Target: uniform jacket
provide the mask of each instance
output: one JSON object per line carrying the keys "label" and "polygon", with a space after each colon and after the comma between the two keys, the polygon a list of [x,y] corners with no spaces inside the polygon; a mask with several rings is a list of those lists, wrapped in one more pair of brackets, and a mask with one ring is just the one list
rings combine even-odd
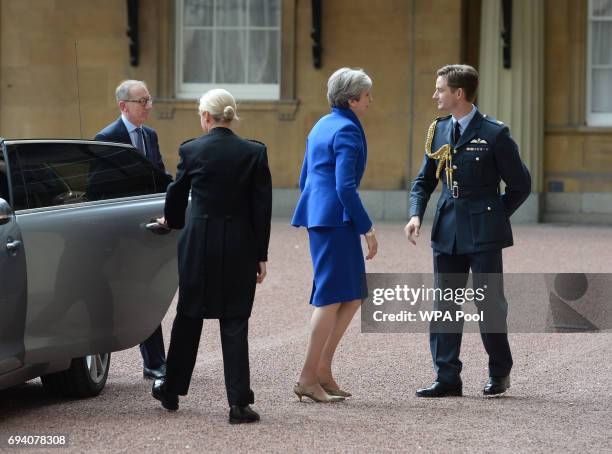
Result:
{"label": "uniform jacket", "polygon": [[[456,198],[448,187],[444,170],[440,174],[443,186],[432,227],[431,241],[434,250],[448,254],[464,254],[504,248],[513,245],[512,233],[509,218],[528,196],[531,189],[531,177],[519,154],[517,145],[511,137],[507,126],[486,116],[477,111],[458,142],[451,150],[454,169],[453,180],[457,183]],[[410,216],[416,215],[422,219],[429,199],[438,182],[435,175],[439,161],[430,158],[425,154],[421,168],[412,185],[410,201]],[[452,119],[450,115],[439,119],[436,126],[431,148],[433,153],[445,144],[452,144]],[[502,179],[506,186],[504,194],[499,194],[499,184]]]}
{"label": "uniform jacket", "polygon": [[349,109],[333,108],[331,113],[321,118],[315,125],[308,136],[306,150],[299,183],[301,194],[292,221],[292,226],[317,227],[337,227],[352,223],[359,233],[363,234],[370,230],[372,223],[360,199],[357,190],[365,169],[367,158],[367,145],[363,129],[356,115]]}
{"label": "uniform jacket", "polygon": [[[123,143],[130,145],[132,145],[129,133],[121,117],[121,115],[116,121],[108,125],[95,136],[95,140]],[[165,168],[159,148],[157,134],[154,129],[142,125],[146,151],[146,158],[160,169],[165,172]]]}
{"label": "uniform jacket", "polygon": [[[178,245],[179,293],[178,312],[193,318],[216,318],[249,317],[252,309],[256,283],[257,262],[266,261],[270,233],[272,195],[270,171],[268,167],[266,147],[260,143],[242,139],[227,128],[217,127],[204,136],[184,143],[179,149],[179,160],[175,181],[167,188],[165,214],[169,227],[177,229],[185,227],[180,236]],[[189,219],[185,224],[185,216],[191,188],[191,205]]]}

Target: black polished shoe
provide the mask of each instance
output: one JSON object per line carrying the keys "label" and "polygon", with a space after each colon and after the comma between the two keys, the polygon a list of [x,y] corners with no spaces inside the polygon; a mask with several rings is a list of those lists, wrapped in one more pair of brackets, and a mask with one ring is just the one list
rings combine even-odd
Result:
{"label": "black polished shoe", "polygon": [[143,377],[146,379],[150,379],[155,380],[164,378],[166,374],[166,366],[165,364],[157,368],[151,368],[143,367]]}
{"label": "black polished shoe", "polygon": [[165,391],[165,379],[159,379],[154,381],[151,394],[156,399],[160,401],[163,407],[169,411],[174,411],[178,410],[179,406],[179,399],[178,395],[169,393]]}
{"label": "black polished shoe", "polygon": [[483,392],[484,396],[489,397],[502,396],[510,387],[510,376],[503,377],[489,377],[488,381],[484,388]]}
{"label": "black polished shoe", "polygon": [[441,397],[458,396],[462,396],[462,383],[452,384],[437,381],[428,387],[421,388],[416,391],[416,397],[425,397],[434,398]]}
{"label": "black polished shoe", "polygon": [[230,407],[229,418],[229,423],[232,424],[251,423],[259,421],[260,417],[258,413],[251,409],[249,405],[241,406],[234,405]]}

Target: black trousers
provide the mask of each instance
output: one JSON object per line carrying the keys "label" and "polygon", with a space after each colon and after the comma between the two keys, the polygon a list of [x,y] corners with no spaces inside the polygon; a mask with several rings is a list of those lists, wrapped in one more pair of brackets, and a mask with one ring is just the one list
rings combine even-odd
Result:
{"label": "black trousers", "polygon": [[151,369],[158,369],[166,363],[166,358],[163,337],[162,328],[160,324],[156,329],[144,342],[140,344],[140,349],[143,360],[144,367]]}
{"label": "black trousers", "polygon": [[[482,341],[489,358],[489,375],[494,377],[509,376],[513,363],[507,333],[507,304],[503,291],[503,266],[501,250],[461,255],[449,255],[434,251],[434,268],[436,287],[442,289],[460,289],[465,288],[471,268],[474,288],[486,288],[486,297],[482,302],[474,301],[478,309],[484,311],[484,320],[479,323]],[[430,347],[438,381],[453,384],[459,382],[463,363],[459,360],[462,337],[463,319],[457,320],[454,316],[452,321],[432,321],[430,325]],[[434,309],[452,313],[465,309],[454,301],[435,300]]]}
{"label": "black trousers", "polygon": [[[230,406],[234,405],[245,406],[254,402],[254,394],[250,387],[250,377],[248,347],[248,318],[230,318],[226,319],[219,319],[224,368],[225,382],[228,402]],[[187,395],[196,359],[203,324],[203,320],[188,317],[177,313],[173,325],[168,355],[165,387],[167,392],[180,395]]]}

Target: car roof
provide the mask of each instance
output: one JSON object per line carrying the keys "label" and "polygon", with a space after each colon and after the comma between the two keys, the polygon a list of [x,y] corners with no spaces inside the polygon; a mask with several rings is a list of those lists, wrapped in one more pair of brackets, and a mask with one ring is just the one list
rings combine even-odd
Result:
{"label": "car roof", "polygon": [[6,145],[29,144],[41,143],[48,144],[66,143],[97,144],[108,145],[133,148],[133,145],[129,144],[114,142],[109,142],[96,140],[82,139],[46,139],[42,138],[36,139],[8,139],[0,137],[0,143],[5,143]]}

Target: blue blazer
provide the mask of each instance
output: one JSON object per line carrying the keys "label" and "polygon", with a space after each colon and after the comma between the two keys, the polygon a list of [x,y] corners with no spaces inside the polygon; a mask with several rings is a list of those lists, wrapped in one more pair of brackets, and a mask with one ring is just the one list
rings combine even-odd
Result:
{"label": "blue blazer", "polygon": [[356,115],[349,109],[333,108],[331,113],[321,118],[315,125],[308,136],[306,150],[300,178],[301,195],[297,204],[291,224],[297,227],[336,227],[352,224],[359,233],[363,234],[370,230],[372,223],[360,199],[357,190],[365,169],[367,158],[367,146],[364,131]]}
{"label": "blue blazer", "polygon": [[[453,131],[451,115],[438,119],[431,147],[434,152],[447,143],[452,146],[453,180],[458,184],[455,193],[447,186],[445,171],[441,171],[442,189],[432,226],[431,243],[434,250],[447,254],[468,254],[500,249],[513,245],[513,238],[509,218],[527,198],[531,189],[531,178],[527,168],[521,159],[517,145],[511,137],[507,126],[477,111],[457,143],[453,144],[452,135]],[[439,163],[425,155],[421,168],[412,185],[410,201],[410,216],[418,216],[422,221],[428,201],[438,182],[435,175]],[[499,186],[502,179],[506,186],[504,194],[500,194]]]}
{"label": "blue blazer", "polygon": [[[106,141],[125,144],[132,145],[131,139],[126,127],[120,115],[120,117],[115,121],[96,134],[94,140]],[[148,127],[143,125],[143,133],[145,142],[146,154],[147,159],[165,173],[165,168],[159,148],[157,135],[154,129]]]}

